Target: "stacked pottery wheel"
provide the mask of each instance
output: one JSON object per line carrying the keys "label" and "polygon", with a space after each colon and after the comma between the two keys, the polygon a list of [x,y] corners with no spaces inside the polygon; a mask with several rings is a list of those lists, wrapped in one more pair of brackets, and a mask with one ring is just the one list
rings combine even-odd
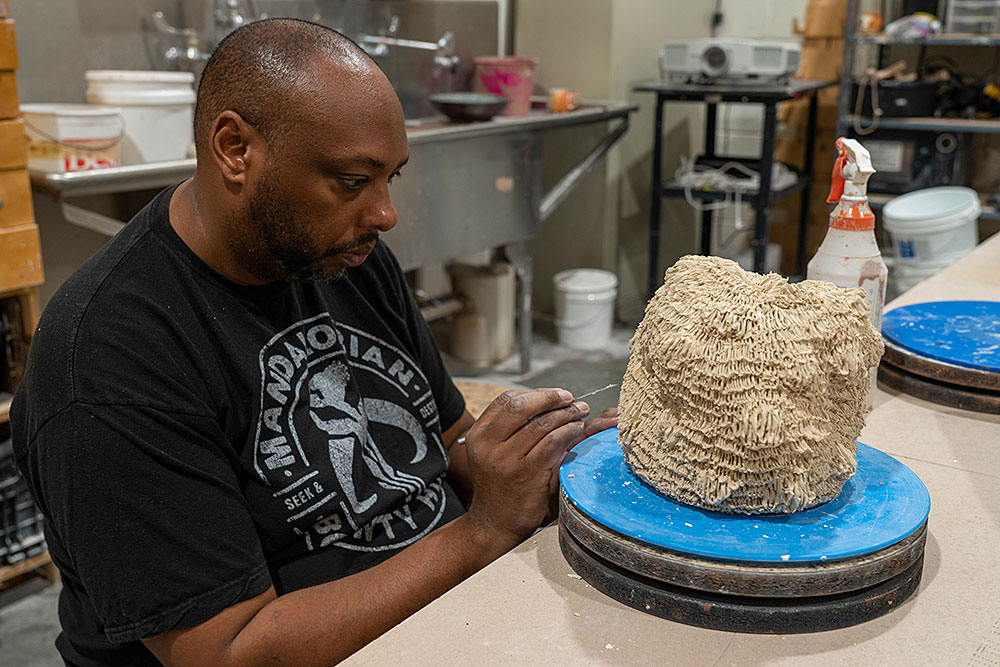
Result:
{"label": "stacked pottery wheel", "polygon": [[922,303],[899,307],[885,314],[883,322],[884,354],[879,368],[878,379],[887,386],[922,399],[958,408],[1000,415],[1000,303],[985,301],[943,301]]}
{"label": "stacked pottery wheel", "polygon": [[797,514],[738,515],[710,511],[672,501],[637,477],[623,458],[616,429],[597,434],[575,447],[560,470],[562,490],[559,517],[561,551],[577,574],[601,592],[633,608],[674,621],[720,630],[757,633],[803,633],[851,626],[892,612],[916,590],[921,579],[930,497],[920,478],[897,460],[859,442],[857,471],[834,500]]}
{"label": "stacked pottery wheel", "polygon": [[780,276],[751,274],[722,258],[686,256],[668,270],[630,343],[630,360],[621,385],[619,427],[590,437],[570,452],[561,468],[560,547],[571,567],[595,588],[633,608],[676,621],[721,630],[761,633],[799,633],[839,628],[869,620],[895,610],[919,587],[931,500],[922,480],[895,458],[857,441],[864,425],[871,374],[882,353],[882,340],[871,322],[864,290],[838,288],[828,282],[807,280],[792,285]]}

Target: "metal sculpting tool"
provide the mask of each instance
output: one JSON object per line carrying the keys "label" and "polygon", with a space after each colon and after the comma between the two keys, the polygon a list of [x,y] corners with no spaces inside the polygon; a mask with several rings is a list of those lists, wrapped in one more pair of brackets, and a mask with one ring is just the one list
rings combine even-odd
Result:
{"label": "metal sculpting tool", "polygon": [[577,401],[589,397],[615,387],[620,384],[616,382],[617,383],[612,383],[579,396],[575,396],[572,400]]}

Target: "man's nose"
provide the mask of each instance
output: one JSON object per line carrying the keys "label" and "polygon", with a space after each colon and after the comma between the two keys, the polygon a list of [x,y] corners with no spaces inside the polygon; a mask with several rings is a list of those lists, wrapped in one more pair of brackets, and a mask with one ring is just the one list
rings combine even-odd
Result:
{"label": "man's nose", "polygon": [[386,187],[368,212],[368,225],[374,227],[380,232],[386,232],[392,229],[396,224],[398,220],[398,213],[391,201],[389,195],[388,190]]}

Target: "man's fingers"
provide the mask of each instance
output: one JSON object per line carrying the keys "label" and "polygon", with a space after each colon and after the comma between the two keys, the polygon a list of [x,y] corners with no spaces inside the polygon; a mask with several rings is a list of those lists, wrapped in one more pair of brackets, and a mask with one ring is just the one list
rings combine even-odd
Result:
{"label": "man's fingers", "polygon": [[617,406],[603,410],[598,416],[586,420],[583,431],[578,438],[571,444],[570,448],[574,447],[587,438],[602,431],[618,426],[618,411]]}
{"label": "man's fingers", "polygon": [[505,392],[499,396],[486,408],[478,421],[489,433],[491,437],[497,440],[505,440],[526,426],[533,417],[571,405],[572,395],[564,389],[552,388],[528,390],[514,390]]}
{"label": "man's fingers", "polygon": [[589,413],[589,406],[581,401],[563,408],[545,412],[530,419],[524,427],[516,434],[512,436],[511,441],[517,441],[522,456],[527,456],[548,434],[569,423],[576,422],[582,423]]}
{"label": "man's fingers", "polygon": [[553,469],[553,474],[557,474],[556,467],[572,444],[579,438],[585,426],[581,420],[572,420],[550,431],[538,440],[535,444],[526,454],[526,459],[533,465]]}
{"label": "man's fingers", "polygon": [[618,417],[617,413],[610,415],[605,414],[607,410],[596,417],[589,419],[585,422],[585,438],[618,425]]}

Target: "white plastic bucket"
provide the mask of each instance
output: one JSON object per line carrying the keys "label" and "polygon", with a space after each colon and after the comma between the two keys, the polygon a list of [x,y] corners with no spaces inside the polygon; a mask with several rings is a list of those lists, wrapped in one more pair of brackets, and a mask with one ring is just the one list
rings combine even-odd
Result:
{"label": "white plastic bucket", "polygon": [[889,284],[892,290],[893,298],[907,291],[919,283],[951,264],[955,260],[949,259],[941,261],[926,261],[911,263],[893,261],[890,267],[889,278]]}
{"label": "white plastic bucket", "polygon": [[977,222],[980,212],[978,193],[970,188],[949,186],[919,190],[897,197],[885,205],[882,212],[883,225],[891,236],[896,252],[896,264],[920,272],[932,269],[937,270],[967,254],[976,246],[978,237]]}
{"label": "white plastic bucket", "polygon": [[557,273],[553,278],[557,336],[559,343],[575,349],[584,350],[600,349],[610,343],[618,281],[614,273],[597,269],[572,269]]}
{"label": "white plastic bucket", "polygon": [[124,122],[118,108],[98,108],[81,104],[38,103],[20,105],[29,144],[28,167],[33,170],[60,173],[82,171],[120,165],[120,144],[124,130]]}
{"label": "white plastic bucket", "polygon": [[122,143],[121,160],[124,165],[185,159],[193,142],[194,75],[189,72],[132,71],[114,70],[90,70],[85,74],[88,85],[86,96],[89,103],[95,105],[110,105],[120,109],[126,125],[126,134]]}

